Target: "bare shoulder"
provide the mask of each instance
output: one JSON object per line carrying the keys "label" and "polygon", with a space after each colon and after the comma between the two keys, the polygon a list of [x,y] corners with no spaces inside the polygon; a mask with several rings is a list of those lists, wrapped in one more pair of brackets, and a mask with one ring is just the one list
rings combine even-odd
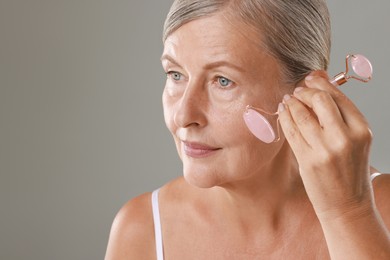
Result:
{"label": "bare shoulder", "polygon": [[111,229],[107,250],[105,260],[115,259],[155,259],[154,232],[151,199],[151,193],[145,193],[127,202],[120,210],[117,214],[113,222]]}
{"label": "bare shoulder", "polygon": [[379,209],[380,213],[388,228],[390,228],[390,202],[389,204],[390,196],[390,174],[386,173],[388,174],[382,174],[374,179],[373,181],[373,185],[375,200],[378,209]]}

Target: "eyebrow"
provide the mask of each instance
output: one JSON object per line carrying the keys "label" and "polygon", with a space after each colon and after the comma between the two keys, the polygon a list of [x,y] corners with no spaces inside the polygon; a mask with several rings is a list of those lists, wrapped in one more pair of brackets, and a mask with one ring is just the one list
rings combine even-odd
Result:
{"label": "eyebrow", "polygon": [[[210,63],[206,64],[203,68],[204,69],[210,69],[220,67],[229,67],[236,70],[240,72],[244,72],[245,70],[241,67],[229,62],[228,62],[224,60],[220,60],[222,61],[217,61]],[[165,54],[161,56],[161,61],[166,60],[172,63],[177,66],[181,67],[181,66],[174,58],[167,54]]]}
{"label": "eyebrow", "polygon": [[164,54],[160,59],[162,61],[167,60],[175,65],[179,66],[180,67],[181,67],[179,63],[169,55],[168,54]]}

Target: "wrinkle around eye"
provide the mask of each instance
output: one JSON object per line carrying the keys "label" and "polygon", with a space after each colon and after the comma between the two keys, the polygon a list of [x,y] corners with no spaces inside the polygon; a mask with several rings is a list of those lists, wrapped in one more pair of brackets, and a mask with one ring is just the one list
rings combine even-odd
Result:
{"label": "wrinkle around eye", "polygon": [[[234,86],[234,82],[231,80],[223,76],[218,76],[217,79],[217,81],[221,88],[225,89],[228,88],[232,87],[233,84]],[[222,83],[224,82],[221,80],[225,80],[226,82]],[[224,84],[226,83],[226,85]]]}
{"label": "wrinkle around eye", "polygon": [[174,81],[178,81],[182,80],[183,76],[183,74],[179,72],[175,71],[169,71],[166,73],[167,77],[168,78],[172,79]]}
{"label": "wrinkle around eye", "polygon": [[168,96],[175,97],[176,97],[182,94],[187,86],[186,79],[185,75],[177,71],[172,70],[166,72],[166,82],[164,87],[164,91],[166,92]]}
{"label": "wrinkle around eye", "polygon": [[[224,76],[215,76],[211,82],[211,85],[216,88],[222,91],[226,90],[230,90],[235,88],[237,85],[234,81]],[[221,80],[225,80],[227,84],[225,84],[225,85],[221,83]]]}

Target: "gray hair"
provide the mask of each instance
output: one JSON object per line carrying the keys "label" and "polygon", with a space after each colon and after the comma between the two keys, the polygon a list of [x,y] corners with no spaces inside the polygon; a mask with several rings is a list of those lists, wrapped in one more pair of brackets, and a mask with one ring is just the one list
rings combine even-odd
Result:
{"label": "gray hair", "polygon": [[164,25],[163,38],[164,43],[168,36],[182,25],[191,21],[223,11],[241,19],[245,23],[254,28],[263,35],[263,41],[258,44],[264,46],[273,57],[280,62],[284,78],[286,83],[295,84],[301,80],[312,71],[317,70],[327,70],[330,58],[331,36],[330,20],[326,0],[213,0],[175,0],[169,12]]}

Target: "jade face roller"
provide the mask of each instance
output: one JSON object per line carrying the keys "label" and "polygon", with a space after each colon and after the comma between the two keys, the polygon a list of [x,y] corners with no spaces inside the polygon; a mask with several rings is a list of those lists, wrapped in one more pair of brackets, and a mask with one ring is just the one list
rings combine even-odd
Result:
{"label": "jade face roller", "polygon": [[[248,128],[257,138],[265,143],[271,143],[279,141],[280,137],[280,130],[279,123],[278,112],[272,113],[265,111],[265,110],[248,105],[245,110],[243,117],[246,124]],[[346,71],[338,74],[329,82],[335,86],[339,86],[347,82],[351,78],[364,82],[368,82],[372,77],[373,70],[370,62],[367,58],[362,55],[358,54],[348,55],[345,60],[346,64]],[[277,117],[277,128],[276,133],[272,126],[269,122],[264,115]],[[350,66],[355,74],[356,75],[348,75]]]}

